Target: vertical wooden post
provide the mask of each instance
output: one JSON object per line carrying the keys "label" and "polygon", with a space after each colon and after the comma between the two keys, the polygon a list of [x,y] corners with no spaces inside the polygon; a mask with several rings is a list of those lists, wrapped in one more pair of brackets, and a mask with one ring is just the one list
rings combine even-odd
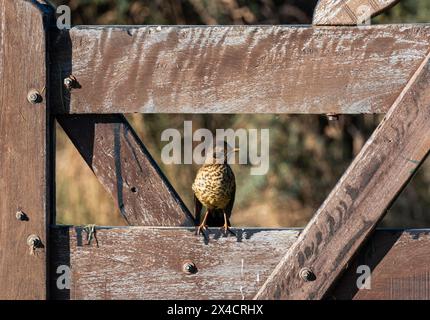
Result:
{"label": "vertical wooden post", "polygon": [[[46,56],[47,42],[46,30],[52,11],[44,1],[0,0],[0,299],[47,299],[47,257],[46,253],[50,212],[50,140],[51,132],[49,127],[51,122],[45,97],[47,82]],[[32,239],[34,246],[27,243]],[[33,235],[39,238],[28,239]]]}

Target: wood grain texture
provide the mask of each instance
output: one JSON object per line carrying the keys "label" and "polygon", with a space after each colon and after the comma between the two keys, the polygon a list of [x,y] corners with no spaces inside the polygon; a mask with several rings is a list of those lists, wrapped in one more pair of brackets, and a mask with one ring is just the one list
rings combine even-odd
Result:
{"label": "wood grain texture", "polygon": [[[377,230],[365,246],[361,249],[334,288],[327,298],[332,299],[383,300],[430,300],[430,257],[429,253],[430,237],[430,229],[412,230],[399,231]],[[370,290],[364,289],[358,290],[356,284],[358,277],[363,273],[357,273],[357,267],[367,265],[371,270],[371,277]]]}
{"label": "wood grain texture", "polygon": [[[385,213],[387,209],[424,160],[430,149],[430,72],[429,54],[409,82],[404,90],[349,168],[307,226],[297,241],[283,258],[256,296],[257,299],[321,299],[345,268],[351,258]],[[299,271],[305,267],[310,268],[316,275],[315,281],[304,282],[299,276]]]}
{"label": "wood grain texture", "polygon": [[401,0],[320,0],[317,5],[314,12],[313,23],[315,25],[330,25],[334,26],[347,25],[359,25],[371,18],[387,10],[399,2]]}
{"label": "wood grain texture", "polygon": [[[0,163],[0,299],[45,299],[47,294],[47,279],[46,272],[47,264],[45,248],[38,248],[34,255],[30,255],[30,249],[27,243],[28,236],[34,234],[39,236],[43,246],[47,247],[47,232],[46,227],[49,217],[50,205],[49,200],[49,158],[46,153],[49,148],[49,125],[46,101],[33,105],[27,101],[27,94],[32,89],[42,90],[47,84],[46,73],[46,41],[44,24],[50,16],[50,10],[42,2],[28,1],[0,0]],[[16,214],[20,209],[28,216],[28,221],[17,221]]]}
{"label": "wood grain texture", "polygon": [[122,215],[129,225],[154,226],[194,226],[192,216],[180,198],[161,171],[126,119],[120,115],[106,115],[102,116],[85,115],[57,117],[58,121],[105,189],[111,194]]}
{"label": "wood grain texture", "polygon": [[[331,27],[263,26],[142,26],[121,26],[107,27],[89,26],[75,27],[55,38],[53,47],[53,78],[62,89],[52,91],[59,113],[318,113],[386,113],[428,52],[430,35],[430,25],[382,25],[380,26],[335,28]],[[63,81],[71,72],[76,77],[80,87],[69,92],[62,85]]]}
{"label": "wood grain texture", "polygon": [[[297,239],[298,230],[234,229],[238,237],[222,237],[218,228],[212,229],[208,245],[202,236],[195,236],[195,228],[158,228],[132,227],[107,229],[98,227],[96,232],[99,248],[94,244],[86,245],[86,234],[79,228],[57,228],[53,230],[53,256],[51,268],[52,272],[51,277],[53,295],[60,299],[224,299],[251,299],[290,245]],[[57,290],[56,279],[60,276],[54,272],[59,265],[69,265],[71,269],[71,290]],[[197,268],[197,274],[186,274],[182,271],[183,263],[188,260],[193,261]]]}
{"label": "wood grain texture", "polygon": [[[216,229],[211,229],[212,234],[209,240],[209,244],[205,244],[202,238],[194,236],[194,229],[180,228],[158,228],[138,227],[116,228],[99,227],[96,232],[99,247],[94,243],[86,245],[86,235],[81,228],[56,226],[53,230],[52,235],[51,287],[54,299],[234,299],[251,298],[268,276],[281,257],[298,237],[300,229],[235,229],[240,241],[233,237],[221,237]],[[333,291],[328,295],[327,299],[430,299],[430,280],[428,267],[430,263],[430,230],[377,230],[353,260]],[[56,285],[57,279],[62,275],[55,272],[59,265],[71,266],[71,289],[59,290]],[[356,284],[359,275],[356,268],[361,265],[368,265],[371,269],[371,290],[358,289]],[[182,263],[188,260],[194,262],[198,270],[195,274],[188,275],[182,272]]]}

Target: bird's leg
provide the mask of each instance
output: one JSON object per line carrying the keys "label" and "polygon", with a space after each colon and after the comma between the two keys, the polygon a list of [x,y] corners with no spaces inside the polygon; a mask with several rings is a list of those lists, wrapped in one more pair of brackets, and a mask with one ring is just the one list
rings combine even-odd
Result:
{"label": "bird's leg", "polygon": [[223,230],[225,234],[228,232],[229,232],[233,235],[236,236],[236,235],[230,228],[230,223],[228,217],[227,219],[227,215],[224,211],[224,224],[221,228],[222,232]]}
{"label": "bird's leg", "polygon": [[197,228],[196,231],[196,235],[199,235],[200,233],[204,233],[202,232],[207,229],[206,221],[209,213],[209,209],[208,211],[207,209],[202,222]]}

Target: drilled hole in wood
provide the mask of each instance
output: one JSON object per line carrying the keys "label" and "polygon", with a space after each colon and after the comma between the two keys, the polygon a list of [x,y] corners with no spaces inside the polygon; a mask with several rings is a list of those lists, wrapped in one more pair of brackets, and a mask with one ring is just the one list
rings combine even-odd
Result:
{"label": "drilled hole in wood", "polygon": [[132,193],[137,193],[137,191],[138,191],[136,187],[132,187],[131,190]]}

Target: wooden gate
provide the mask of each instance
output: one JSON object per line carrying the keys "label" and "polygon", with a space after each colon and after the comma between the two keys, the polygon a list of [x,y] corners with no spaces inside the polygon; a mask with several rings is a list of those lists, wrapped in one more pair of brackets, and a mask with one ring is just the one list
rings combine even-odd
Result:
{"label": "wooden gate", "polygon": [[[430,149],[430,24],[357,26],[362,18],[354,14],[360,6],[366,5],[372,17],[395,3],[394,0],[373,0],[319,1],[312,26],[83,26],[61,31],[56,28],[54,9],[41,0],[0,0],[0,209],[0,298],[11,299],[206,299],[323,299],[391,299],[406,298],[429,299],[430,230],[374,230],[375,226],[427,156]],[[384,119],[304,230],[247,228],[236,229],[237,237],[223,238],[213,230],[209,244],[194,235],[192,216],[121,113],[276,113],[343,114],[385,113]],[[111,194],[129,227],[97,227],[94,240],[87,244],[91,231],[81,227],[55,225],[54,124],[56,118],[100,182]],[[357,289],[357,267],[367,265],[372,271],[371,289]],[[63,281],[70,268],[70,288]],[[198,272],[188,272],[193,264]]]}

